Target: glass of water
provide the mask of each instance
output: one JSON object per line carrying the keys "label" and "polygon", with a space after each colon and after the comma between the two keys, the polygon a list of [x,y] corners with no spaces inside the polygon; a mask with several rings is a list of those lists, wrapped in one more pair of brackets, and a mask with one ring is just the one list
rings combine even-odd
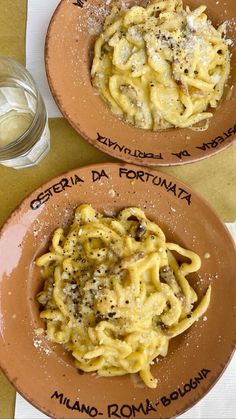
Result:
{"label": "glass of water", "polygon": [[33,79],[27,70],[20,64],[6,57],[0,57],[0,164],[17,169],[33,166],[39,163],[46,155],[50,148],[50,137],[47,114],[45,106],[41,96]]}

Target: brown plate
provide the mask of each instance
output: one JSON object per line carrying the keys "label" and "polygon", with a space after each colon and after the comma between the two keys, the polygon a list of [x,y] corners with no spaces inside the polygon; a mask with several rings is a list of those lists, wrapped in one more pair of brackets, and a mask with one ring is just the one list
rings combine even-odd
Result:
{"label": "brown plate", "polygon": [[[45,58],[48,81],[54,97],[61,111],[75,129],[88,141],[101,150],[117,158],[128,162],[150,166],[159,166],[178,165],[188,163],[208,157],[228,147],[236,137],[235,103],[236,95],[235,81],[236,77],[236,42],[230,47],[232,51],[231,74],[228,85],[225,89],[224,98],[211,119],[208,130],[203,132],[198,132],[188,129],[172,129],[156,132],[141,129],[130,126],[118,119],[100,97],[91,84],[90,75],[94,42],[99,33],[104,16],[104,10],[110,6],[103,6],[109,1],[99,0],[62,0],[54,14],[49,27],[46,42]],[[217,1],[213,0],[202,1],[198,0],[188,0],[183,2],[194,8],[203,3],[208,6],[207,13],[215,25],[220,25],[223,21],[228,20],[228,30],[227,37],[236,41],[236,0]],[[127,4],[133,0],[126,0]]]}
{"label": "brown plate", "polygon": [[[127,164],[100,164],[77,169],[57,177],[41,187],[26,198],[2,229],[0,237],[0,325],[1,329],[0,344],[0,361],[2,369],[20,393],[34,405],[50,416],[58,418],[115,417],[156,418],[170,418],[188,409],[206,394],[215,383],[228,363],[235,348],[236,332],[235,248],[229,233],[212,210],[200,197],[179,181],[162,173]],[[52,232],[57,226],[66,225],[72,220],[74,210],[80,203],[89,203],[99,210],[118,210],[130,206],[138,206],[144,210],[147,216],[160,224],[168,239],[195,251],[201,256],[202,266],[199,272],[188,277],[200,298],[212,284],[212,299],[206,315],[183,334],[171,341],[168,356],[151,370],[158,379],[157,389],[140,388],[131,376],[108,378],[98,378],[92,374],[79,375],[73,364],[72,356],[60,346],[49,342],[42,336],[37,336],[35,329],[43,326],[35,296],[42,286],[39,268],[34,265],[34,259],[46,249]],[[209,252],[210,258],[204,257]]]}

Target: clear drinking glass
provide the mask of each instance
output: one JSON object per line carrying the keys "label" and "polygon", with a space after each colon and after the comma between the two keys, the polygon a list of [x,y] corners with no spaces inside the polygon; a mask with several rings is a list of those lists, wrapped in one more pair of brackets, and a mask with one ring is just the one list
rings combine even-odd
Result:
{"label": "clear drinking glass", "polygon": [[20,64],[6,57],[0,57],[0,164],[17,169],[33,166],[39,163],[46,155],[50,148],[50,134],[48,126],[48,120],[45,106],[41,96],[33,79],[27,70]]}

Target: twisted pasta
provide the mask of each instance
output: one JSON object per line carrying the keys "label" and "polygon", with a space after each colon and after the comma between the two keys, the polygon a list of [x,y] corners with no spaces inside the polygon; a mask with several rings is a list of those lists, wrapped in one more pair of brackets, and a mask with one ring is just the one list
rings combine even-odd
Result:
{"label": "twisted pasta", "polygon": [[[198,298],[195,292],[186,279],[186,275],[199,269],[201,263],[198,255],[175,244],[166,242],[164,233],[157,224],[147,219],[143,211],[137,208],[127,208],[121,211],[117,217],[107,217],[97,212],[90,206],[84,204],[77,208],[73,222],[65,236],[62,228],[58,228],[54,233],[50,250],[36,260],[36,264],[43,268],[44,288],[36,297],[43,307],[40,317],[46,321],[47,335],[50,340],[64,345],[73,355],[76,367],[87,372],[96,371],[99,376],[111,376],[138,373],[148,387],[155,388],[157,381],[151,374],[150,367],[159,356],[166,356],[170,339],[185,331],[205,312],[209,304],[211,291],[210,286],[197,308],[193,307]],[[188,258],[190,262],[184,262],[179,267],[172,250]]]}
{"label": "twisted pasta", "polygon": [[113,1],[111,13],[105,20],[103,31],[95,43],[93,64],[91,71],[92,81],[115,114],[126,122],[141,128],[155,130],[176,127],[190,127],[202,121],[212,117],[212,112],[207,108],[216,108],[222,96],[224,87],[230,73],[230,55],[226,40],[223,36],[227,25],[223,24],[216,30],[205,14],[206,6],[200,6],[192,12],[188,6],[184,9],[182,0],[156,0],[149,3],[146,8],[136,5],[127,10],[117,7],[117,1]]}

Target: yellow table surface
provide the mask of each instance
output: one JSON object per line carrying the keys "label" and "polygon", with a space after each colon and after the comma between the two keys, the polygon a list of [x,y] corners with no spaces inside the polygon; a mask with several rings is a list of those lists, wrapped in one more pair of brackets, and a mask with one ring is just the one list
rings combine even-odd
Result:
{"label": "yellow table surface", "polygon": [[[51,134],[51,150],[47,157],[37,167],[26,169],[16,170],[0,166],[0,225],[2,225],[21,200],[33,190],[49,179],[68,170],[88,164],[111,161],[116,160],[91,146],[76,133],[64,119],[50,119],[49,123]],[[162,171],[176,176],[201,194],[212,206],[224,222],[236,221],[236,143],[226,150],[206,160],[187,165],[160,169]],[[25,32],[27,9],[27,0],[0,0],[0,55],[5,55],[25,63]],[[15,391],[4,375],[0,372],[0,419],[9,419],[14,417]]]}

